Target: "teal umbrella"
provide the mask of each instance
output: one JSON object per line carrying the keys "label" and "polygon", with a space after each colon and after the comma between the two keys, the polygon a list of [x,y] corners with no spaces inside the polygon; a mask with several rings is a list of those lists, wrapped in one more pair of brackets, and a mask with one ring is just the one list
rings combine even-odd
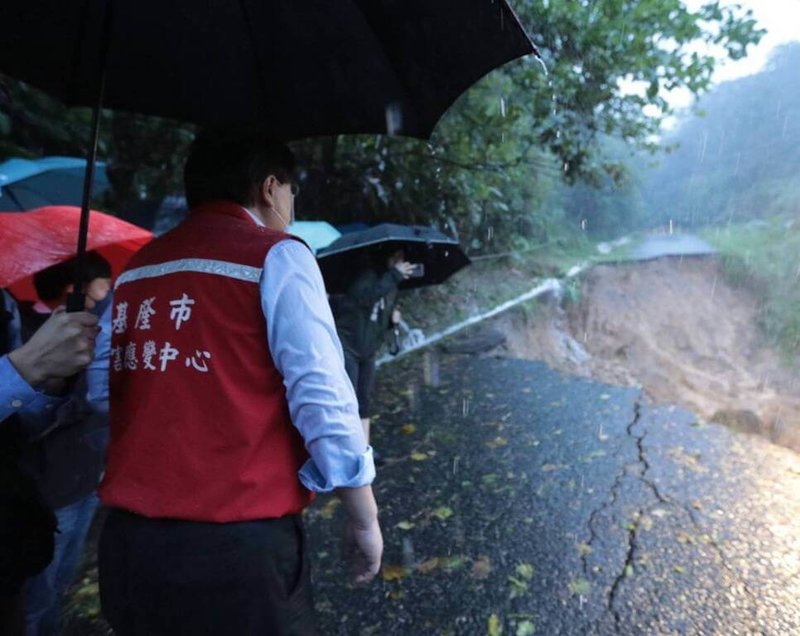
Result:
{"label": "teal umbrella", "polygon": [[[85,159],[68,157],[52,156],[33,160],[14,158],[0,163],[0,211],[23,211],[51,205],[68,205],[79,206],[81,202],[86,163]],[[106,175],[105,162],[96,162],[96,176],[92,189],[92,196],[96,197],[111,187]]]}
{"label": "teal umbrella", "polygon": [[326,247],[341,236],[340,232],[330,224],[324,221],[295,221],[287,227],[286,231],[304,240],[309,246],[315,254],[320,250]]}

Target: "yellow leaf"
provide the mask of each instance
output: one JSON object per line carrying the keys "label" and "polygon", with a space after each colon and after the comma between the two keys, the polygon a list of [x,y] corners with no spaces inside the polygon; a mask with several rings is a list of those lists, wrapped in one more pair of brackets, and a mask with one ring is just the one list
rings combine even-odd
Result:
{"label": "yellow leaf", "polygon": [[382,569],[382,576],[384,580],[388,582],[391,581],[400,580],[406,576],[407,572],[405,567],[401,565],[384,565]]}
{"label": "yellow leaf", "polygon": [[435,557],[421,563],[417,565],[417,570],[422,573],[425,574],[429,573],[434,570],[439,566],[439,558]]}
{"label": "yellow leaf", "polygon": [[487,623],[488,631],[488,636],[502,636],[503,629],[499,618],[496,614],[492,614],[489,618]]}
{"label": "yellow leaf", "polygon": [[334,515],[336,509],[342,502],[337,498],[331,498],[320,510],[320,516],[324,519],[331,519]]}
{"label": "yellow leaf", "polygon": [[591,584],[585,579],[580,579],[574,580],[569,583],[569,589],[572,595],[577,596],[585,596],[589,594],[591,590]]}
{"label": "yellow leaf", "polygon": [[431,514],[441,520],[445,520],[454,514],[453,513],[452,509],[446,506],[441,506],[433,511]]}
{"label": "yellow leaf", "polygon": [[486,447],[487,446],[492,449],[508,445],[508,440],[500,436],[491,441],[486,443]]}
{"label": "yellow leaf", "polygon": [[415,527],[415,523],[405,520],[396,524],[396,527],[402,530],[406,530],[407,531]]}
{"label": "yellow leaf", "polygon": [[535,633],[535,627],[533,623],[529,620],[524,620],[517,624],[516,636],[533,636]]}
{"label": "yellow leaf", "polygon": [[592,547],[585,543],[580,543],[578,546],[578,550],[580,555],[582,556],[586,556],[592,552]]}
{"label": "yellow leaf", "polygon": [[465,557],[458,555],[446,557],[442,557],[438,560],[441,568],[448,572],[452,572],[461,569],[465,564]]}
{"label": "yellow leaf", "polygon": [[534,571],[534,567],[530,564],[526,563],[521,563],[516,566],[516,573],[521,577],[526,580],[531,580],[533,576]]}
{"label": "yellow leaf", "polygon": [[492,569],[491,566],[491,562],[488,556],[480,556],[473,564],[471,572],[471,577],[477,579],[486,579],[490,574]]}
{"label": "yellow leaf", "polygon": [[415,424],[411,423],[407,424],[406,424],[401,427],[402,432],[407,435],[411,435],[416,432],[417,428]]}
{"label": "yellow leaf", "polygon": [[411,453],[411,459],[414,461],[424,461],[430,458],[427,454],[415,451]]}
{"label": "yellow leaf", "polygon": [[552,472],[556,470],[560,467],[556,464],[555,464],[548,463],[543,465],[541,470],[544,472]]}

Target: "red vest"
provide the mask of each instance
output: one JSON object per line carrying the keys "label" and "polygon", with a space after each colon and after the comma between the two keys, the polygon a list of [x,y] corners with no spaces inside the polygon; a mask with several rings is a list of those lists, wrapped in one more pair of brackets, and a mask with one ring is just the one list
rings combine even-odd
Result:
{"label": "red vest", "polygon": [[145,247],[133,259],[118,281],[114,299],[110,370],[111,434],[106,473],[99,492],[104,504],[147,516],[214,522],[226,522],[278,517],[302,510],[311,501],[311,493],[300,484],[297,473],[308,457],[301,437],[291,422],[282,379],[270,356],[259,285],[264,259],[272,246],[289,235],[257,226],[238,205],[222,202],[198,207],[184,223]]}

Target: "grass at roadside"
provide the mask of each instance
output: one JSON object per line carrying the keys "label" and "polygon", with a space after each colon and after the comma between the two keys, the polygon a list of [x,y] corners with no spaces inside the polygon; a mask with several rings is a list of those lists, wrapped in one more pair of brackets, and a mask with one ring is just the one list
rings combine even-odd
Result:
{"label": "grass at roadside", "polygon": [[800,349],[800,218],[785,217],[776,217],[766,221],[708,229],[703,235],[720,253],[724,271],[731,285],[747,288],[758,295],[761,301],[761,325],[768,338],[783,352],[788,362],[796,362]]}

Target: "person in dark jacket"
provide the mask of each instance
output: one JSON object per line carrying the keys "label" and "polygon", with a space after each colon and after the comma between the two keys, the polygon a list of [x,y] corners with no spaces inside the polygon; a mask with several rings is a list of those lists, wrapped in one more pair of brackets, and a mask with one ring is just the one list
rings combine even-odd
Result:
{"label": "person in dark jacket", "polygon": [[63,403],[63,398],[48,393],[91,362],[95,344],[97,318],[86,312],[69,314],[59,311],[23,346],[20,337],[20,321],[17,304],[3,289],[0,305],[0,634],[14,636],[24,634],[24,621],[21,592],[24,579],[41,571],[52,560],[56,519],[39,492],[36,484],[18,465],[30,427],[46,426],[56,408]]}
{"label": "person in dark jacket", "polygon": [[375,356],[385,340],[386,332],[401,320],[400,312],[395,308],[399,283],[411,277],[415,265],[406,261],[403,250],[377,250],[366,257],[363,268],[344,294],[334,305],[334,315],[338,334],[344,350],[345,368],[356,392],[361,420],[368,443],[370,428],[370,395],[373,389],[375,374]]}
{"label": "person in dark jacket", "polygon": [[[24,588],[26,636],[56,636],[58,632],[62,597],[71,583],[80,560],[90,526],[99,503],[96,492],[104,466],[105,452],[108,442],[108,410],[106,402],[107,374],[99,369],[108,363],[109,345],[107,336],[97,352],[103,359],[92,362],[91,381],[84,372],[75,377],[69,391],[68,401],[55,412],[47,428],[28,442],[21,458],[21,466],[36,482],[45,504],[55,513],[58,525],[53,559],[45,570],[27,581]],[[73,289],[76,258],[40,271],[33,278],[39,301],[32,305],[20,305],[23,341],[35,332],[54,310],[65,304],[67,296]],[[88,252],[82,269],[86,310],[100,314],[110,305],[111,265],[96,252]]]}

